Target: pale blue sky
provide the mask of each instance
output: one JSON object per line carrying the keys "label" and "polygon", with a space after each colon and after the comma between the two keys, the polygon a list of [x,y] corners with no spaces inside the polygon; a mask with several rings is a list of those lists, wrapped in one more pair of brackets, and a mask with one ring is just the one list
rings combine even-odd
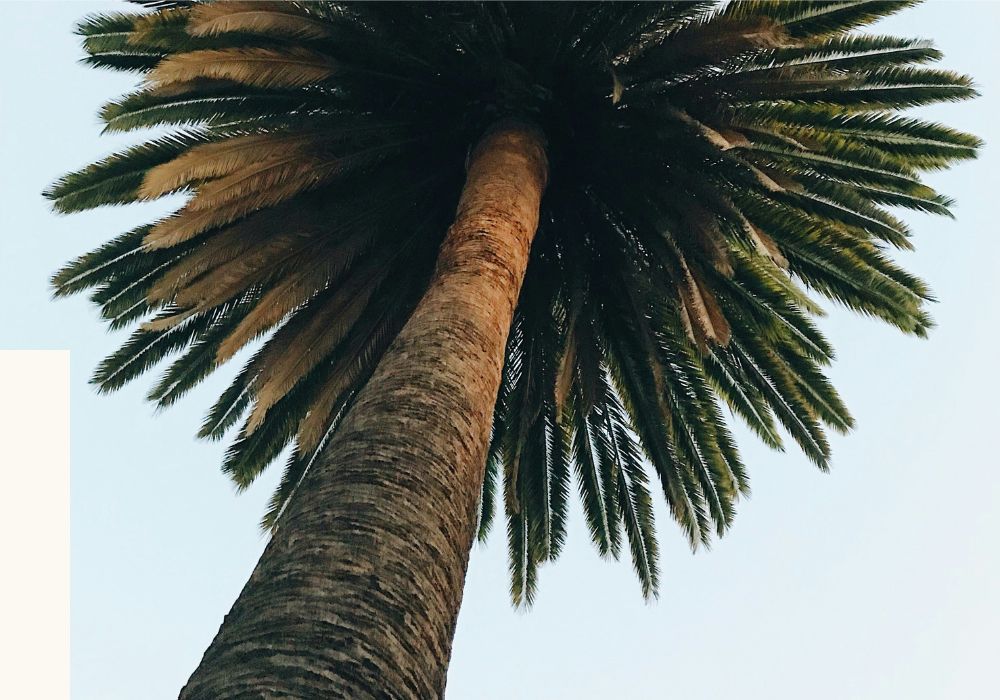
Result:
{"label": "pale blue sky", "polygon": [[[509,608],[503,530],[474,552],[449,675],[448,698],[653,698],[779,700],[923,700],[993,696],[1000,623],[1000,488],[996,409],[1000,239],[995,230],[1000,106],[997,37],[1000,3],[933,1],[879,25],[886,32],[933,38],[946,54],[945,66],[974,75],[984,95],[977,102],[923,109],[922,114],[978,134],[988,142],[980,160],[928,178],[931,183],[958,200],[957,221],[909,215],[919,250],[900,259],[930,282],[940,302],[931,309],[939,325],[926,341],[835,309],[822,325],[840,352],[831,373],[859,424],[847,438],[833,436],[834,470],[821,475],[797,453],[772,454],[744,430],[737,431],[754,486],[729,535],[710,550],[693,554],[659,506],[663,589],[658,603],[644,604],[628,562],[602,562],[589,544],[578,507],[563,559],[542,569],[538,602],[527,614]],[[158,415],[142,400],[149,378],[111,397],[99,397],[86,382],[93,368],[122,338],[107,333],[84,298],[51,302],[46,279],[63,261],[168,208],[169,202],[57,218],[38,194],[53,179],[132,140],[98,136],[97,107],[134,84],[130,76],[84,69],[71,27],[82,14],[114,6],[95,2],[34,3],[0,2],[0,180],[0,294],[0,347],[72,350],[72,684],[74,700],[173,699],[205,649],[264,546],[257,523],[278,474],[271,473],[240,497],[218,469],[224,444],[197,442],[192,435],[230,372],[223,372],[174,408]],[[44,494],[4,493],[6,498],[45,498]]]}

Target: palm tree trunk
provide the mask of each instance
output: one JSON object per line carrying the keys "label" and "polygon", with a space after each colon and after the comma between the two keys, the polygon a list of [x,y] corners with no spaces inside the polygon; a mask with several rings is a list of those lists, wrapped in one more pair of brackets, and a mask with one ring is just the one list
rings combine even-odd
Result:
{"label": "palm tree trunk", "polygon": [[493,408],[500,381],[505,344],[538,221],[540,200],[548,174],[542,134],[521,122],[503,122],[487,133],[473,151],[455,221],[447,233],[429,289],[377,368],[319,460],[306,475],[252,575],[182,693],[181,700],[218,700],[224,698],[441,698],[473,538]]}

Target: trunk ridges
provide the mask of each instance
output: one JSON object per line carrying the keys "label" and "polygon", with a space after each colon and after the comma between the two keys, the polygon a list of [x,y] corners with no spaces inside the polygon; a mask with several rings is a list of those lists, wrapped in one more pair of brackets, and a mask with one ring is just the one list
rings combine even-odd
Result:
{"label": "trunk ridges", "polygon": [[182,700],[216,700],[220,698],[430,698],[443,696],[448,661],[472,543],[495,398],[498,391],[507,336],[537,226],[540,201],[548,173],[543,138],[534,126],[504,121],[485,134],[470,156],[466,184],[427,293],[391,346],[322,455],[304,479],[255,570],[181,695]]}

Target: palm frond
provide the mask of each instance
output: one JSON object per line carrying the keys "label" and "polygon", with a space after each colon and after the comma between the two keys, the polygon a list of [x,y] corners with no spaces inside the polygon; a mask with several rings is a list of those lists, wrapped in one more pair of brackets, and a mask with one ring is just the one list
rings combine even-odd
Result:
{"label": "palm frond", "polygon": [[164,86],[200,79],[226,80],[257,88],[292,88],[301,87],[325,80],[336,72],[338,65],[332,58],[317,52],[300,48],[275,49],[252,47],[253,48],[206,49],[172,55],[159,62],[147,77],[148,83],[155,86]]}

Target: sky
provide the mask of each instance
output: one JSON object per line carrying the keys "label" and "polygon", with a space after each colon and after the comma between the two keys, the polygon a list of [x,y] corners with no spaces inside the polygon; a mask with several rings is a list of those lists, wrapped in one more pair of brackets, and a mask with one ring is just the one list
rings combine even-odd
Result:
{"label": "sky", "polygon": [[[1000,615],[1000,488],[996,409],[1000,242],[995,223],[1000,68],[996,40],[1000,3],[933,0],[879,24],[877,31],[933,39],[946,55],[943,66],[973,75],[983,95],[977,101],[922,109],[915,113],[978,134],[987,143],[979,160],[927,178],[929,183],[957,200],[956,220],[908,214],[918,250],[898,258],[930,283],[939,301],[931,310],[938,325],[924,341],[824,303],[830,313],[820,324],[839,352],[830,374],[858,423],[847,437],[833,435],[833,472],[822,475],[799,453],[772,453],[741,427],[737,433],[753,487],[730,532],[709,550],[692,553],[660,502],[661,594],[646,604],[628,561],[602,561],[590,543],[577,505],[562,559],[541,568],[538,598],[529,612],[510,608],[503,527],[473,553],[449,674],[448,699],[653,698],[776,700],[863,700],[985,697],[994,689]],[[0,0],[0,319],[0,349],[69,349],[71,406],[71,679],[73,700],[175,699],[244,583],[266,542],[256,526],[278,477],[276,468],[240,495],[218,468],[225,444],[195,440],[201,418],[238,366],[220,372],[178,405],[159,413],[143,399],[153,374],[110,396],[100,396],[86,381],[100,359],[117,348],[124,335],[107,331],[84,297],[52,301],[47,279],[64,261],[178,205],[176,200],[63,216],[53,214],[39,193],[54,179],[134,141],[134,137],[99,136],[98,106],[134,86],[135,77],[85,69],[72,25],[87,12],[114,9],[115,4],[91,2],[13,2]],[[45,499],[46,493],[5,494],[3,469],[32,467],[5,463],[0,445],[0,491],[7,498]]]}

